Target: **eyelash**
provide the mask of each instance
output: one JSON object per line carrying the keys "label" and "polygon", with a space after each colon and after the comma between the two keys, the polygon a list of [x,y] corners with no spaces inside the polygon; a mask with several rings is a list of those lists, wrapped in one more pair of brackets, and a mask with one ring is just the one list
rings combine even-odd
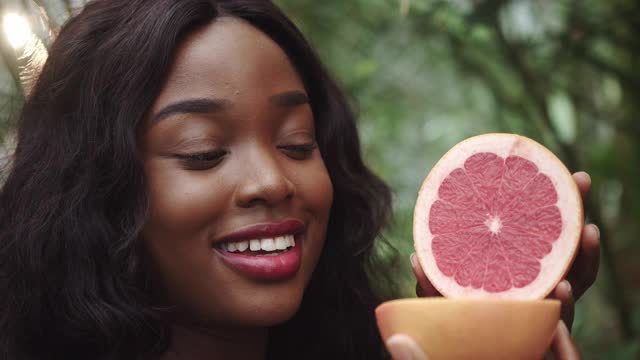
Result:
{"label": "eyelash", "polygon": [[[214,151],[212,152],[208,152],[188,154],[177,154],[175,156],[186,163],[192,170],[203,170],[215,167],[227,153],[226,151]],[[280,146],[278,148],[285,151],[293,153],[288,155],[296,160],[303,160],[309,157],[311,154],[318,146],[314,143],[308,144],[296,144]]]}
{"label": "eyelash", "polygon": [[287,152],[287,156],[288,156],[295,160],[304,160],[309,158],[313,152],[318,146],[314,143],[310,143],[308,144],[296,144],[280,146],[279,148]]}
{"label": "eyelash", "polygon": [[206,169],[211,168],[218,164],[227,153],[226,151],[211,151],[213,152],[208,152],[189,154],[177,154],[176,157],[183,161],[191,168],[195,170],[202,170]]}

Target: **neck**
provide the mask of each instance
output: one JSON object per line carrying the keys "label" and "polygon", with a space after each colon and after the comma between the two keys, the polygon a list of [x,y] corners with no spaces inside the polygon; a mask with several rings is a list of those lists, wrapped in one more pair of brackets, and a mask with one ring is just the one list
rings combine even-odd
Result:
{"label": "neck", "polygon": [[265,359],[268,332],[267,328],[257,329],[214,329],[173,324],[172,329],[173,333],[170,348],[160,360],[185,360],[218,359],[259,360]]}

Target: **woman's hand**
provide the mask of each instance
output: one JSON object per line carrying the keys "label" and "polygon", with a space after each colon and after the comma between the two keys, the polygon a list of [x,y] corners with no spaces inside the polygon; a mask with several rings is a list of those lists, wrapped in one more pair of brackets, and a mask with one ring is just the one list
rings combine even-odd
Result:
{"label": "woman's hand", "polygon": [[[550,296],[561,301],[561,321],[552,345],[552,349],[556,359],[579,359],[579,353],[569,333],[573,323],[575,302],[582,296],[595,281],[599,269],[600,235],[598,227],[593,224],[588,224],[583,227],[577,256],[566,278],[560,282]],[[410,258],[413,271],[417,279],[416,294],[420,297],[442,296],[429,281],[418,262],[416,257],[413,253]],[[572,174],[583,200],[583,204],[587,202],[591,184],[590,176],[585,171]]]}
{"label": "woman's hand", "polygon": [[[551,359],[560,360],[580,360],[581,356],[577,346],[574,341],[564,321],[560,320],[558,324],[554,338],[551,346],[550,353],[552,354]],[[546,358],[549,358],[548,354]]]}
{"label": "woman's hand", "polygon": [[424,353],[420,347],[410,336],[402,334],[395,334],[388,338],[386,342],[386,346],[393,360],[429,360],[428,356]]}
{"label": "woman's hand", "polygon": [[[574,304],[591,286],[594,282],[598,273],[600,249],[600,233],[598,227],[593,224],[588,224],[583,227],[578,254],[565,280],[561,281],[553,292],[550,297],[560,300],[562,303],[561,317],[570,331],[572,327],[574,316]],[[584,172],[579,172],[572,175],[582,196],[583,203],[587,202],[591,184],[591,180],[588,174]]]}

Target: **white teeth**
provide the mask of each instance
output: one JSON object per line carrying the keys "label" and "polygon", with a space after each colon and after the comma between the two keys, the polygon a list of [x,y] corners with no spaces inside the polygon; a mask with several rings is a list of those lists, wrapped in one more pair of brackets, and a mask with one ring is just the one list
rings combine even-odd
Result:
{"label": "white teeth", "polygon": [[261,248],[261,241],[257,239],[253,239],[255,240],[250,240],[250,250],[253,251],[259,251]]}
{"label": "white teeth", "polygon": [[275,238],[275,243],[276,249],[281,250],[283,250],[287,248],[287,245],[288,241],[286,241],[284,236],[280,236]]}
{"label": "white teeth", "polygon": [[272,238],[256,239],[233,242],[223,243],[219,246],[225,251],[230,252],[243,252],[248,249],[252,251],[261,251],[259,250],[267,251],[284,250],[295,246],[294,235],[285,235]]}
{"label": "white teeth", "polygon": [[237,249],[236,243],[228,243],[227,246],[227,251],[232,252],[236,251]]}
{"label": "white teeth", "polygon": [[241,252],[247,250],[249,247],[249,241],[239,241],[241,242],[237,242],[236,245],[237,250]]}
{"label": "white teeth", "polygon": [[262,239],[260,240],[261,248],[262,250],[267,251],[272,251],[276,250],[276,246],[273,238],[265,238],[267,239]]}

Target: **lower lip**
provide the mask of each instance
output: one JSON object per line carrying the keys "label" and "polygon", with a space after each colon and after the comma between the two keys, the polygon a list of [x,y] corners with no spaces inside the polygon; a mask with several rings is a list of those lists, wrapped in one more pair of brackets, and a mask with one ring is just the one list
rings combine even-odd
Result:
{"label": "lower lip", "polygon": [[234,269],[253,278],[264,280],[283,280],[291,277],[296,274],[300,266],[302,250],[301,249],[301,241],[296,236],[295,246],[286,251],[274,256],[260,255],[262,256],[245,255],[241,253],[234,253],[216,249],[217,252],[225,263]]}

